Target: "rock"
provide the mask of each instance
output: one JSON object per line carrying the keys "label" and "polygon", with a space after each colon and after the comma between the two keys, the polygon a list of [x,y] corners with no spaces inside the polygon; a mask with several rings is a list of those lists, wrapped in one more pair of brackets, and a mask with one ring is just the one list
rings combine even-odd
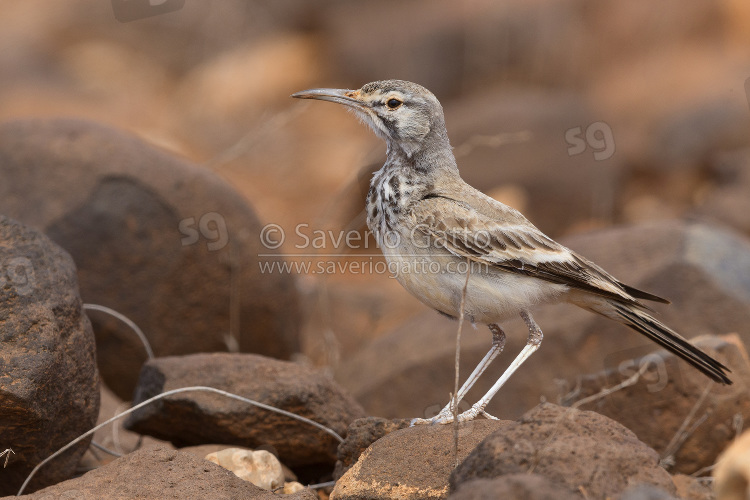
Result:
{"label": "rock", "polygon": [[494,479],[475,479],[462,483],[455,492],[448,496],[449,500],[498,500],[513,499],[536,500],[578,500],[582,497],[570,491],[564,486],[538,474],[528,473],[507,474]]}
{"label": "rock", "polygon": [[451,491],[455,491],[460,484],[476,478],[496,478],[507,474],[533,472],[565,486],[573,491],[584,491],[587,498],[603,498],[619,494],[630,486],[643,483],[659,487],[672,494],[676,491],[669,475],[659,466],[657,453],[638,440],[634,434],[616,422],[594,412],[569,409],[546,403],[529,411],[519,420],[488,436],[453,472],[450,479]]}
{"label": "rock", "polygon": [[655,168],[680,169],[697,169],[709,161],[714,152],[748,145],[746,130],[750,122],[746,110],[727,100],[720,93],[708,99],[700,99],[704,102],[691,103],[663,118],[651,131],[651,159]]}
{"label": "rock", "polygon": [[[82,300],[108,306],[129,317],[144,331],[157,356],[224,350],[234,343],[238,349],[286,359],[299,350],[297,297],[292,276],[282,273],[261,273],[258,254],[275,254],[275,250],[263,246],[260,239],[261,224],[249,204],[226,183],[212,172],[166,153],[130,135],[86,121],[62,120],[19,120],[0,125],[0,171],[7,182],[0,183],[0,211],[41,229],[71,254],[78,266]],[[144,348],[127,326],[101,313],[92,312],[99,364],[104,380],[119,397],[130,400],[145,353]]]}
{"label": "rock", "polygon": [[618,497],[618,500],[681,500],[659,488],[649,485],[640,484],[627,489],[622,495]]}
{"label": "rock", "polygon": [[488,420],[474,420],[460,425],[458,455],[453,456],[454,430],[453,425],[421,425],[402,429],[388,434],[374,443],[360,456],[358,460],[337,482],[331,496],[337,500],[370,499],[421,499],[446,498],[448,494],[448,478],[456,463],[466,457],[485,436],[505,426],[509,422]]}
{"label": "rock", "polygon": [[678,474],[673,476],[673,482],[677,490],[677,496],[683,500],[716,500],[716,496],[712,487],[713,483],[712,478],[708,477],[701,477],[699,478]]}
{"label": "rock", "polygon": [[[675,221],[665,221],[590,233],[565,240],[570,247],[603,267],[629,284],[669,299],[672,305],[651,304],[663,321],[688,338],[699,335],[720,332],[738,332],[744,343],[750,340],[750,241],[736,233],[719,227],[696,223]],[[616,335],[606,335],[611,331],[623,332],[617,323],[601,319],[595,326],[609,338]],[[589,333],[585,329],[572,340],[583,342]]]}
{"label": "rock", "polygon": [[299,492],[308,489],[300,483],[295,481],[290,482],[285,482],[283,488],[279,491],[283,494],[290,494]]}
{"label": "rock", "polygon": [[[326,426],[343,436],[350,422],[364,414],[360,406],[333,381],[320,372],[300,365],[249,354],[214,353],[158,358],[147,362],[143,368],[134,400],[136,404],[163,392],[178,388],[200,385],[221,389],[307,418]],[[129,429],[170,441],[177,446],[217,443],[253,448],[271,446],[282,462],[292,468],[325,464],[331,468],[335,462],[337,442],[332,436],[307,424],[276,413],[218,395],[190,392],[170,396],[132,413],[125,425]]]}
{"label": "rock", "polygon": [[750,150],[743,149],[718,155],[710,162],[715,179],[716,185],[704,198],[700,204],[694,211],[694,216],[711,219],[728,225],[750,236],[750,199],[747,195],[750,185]]}
{"label": "rock", "polygon": [[375,417],[367,417],[358,419],[351,423],[347,431],[345,440],[339,445],[337,453],[338,458],[334,473],[334,479],[339,479],[358,459],[365,450],[372,444],[386,435],[394,431],[402,429],[410,426],[410,419],[397,419],[391,420]]}
{"label": "rock", "polygon": [[220,451],[207,454],[205,459],[226,468],[242,479],[250,482],[261,488],[271,491],[284,486],[285,481],[281,464],[274,455],[264,450],[253,451],[236,448],[227,448]]}
{"label": "rock", "polygon": [[750,493],[750,431],[745,431],[739,438],[726,449],[719,458],[713,474],[714,480],[714,487],[718,500],[742,500],[747,498]]}
{"label": "rock", "polygon": [[[624,359],[607,371],[580,378],[569,404],[590,397],[633,378],[637,380],[634,384],[593,400],[580,406],[581,409],[593,410],[617,421],[635,433],[638,438],[658,452],[668,470],[685,474],[692,474],[715,463],[718,456],[736,437],[738,416],[750,414],[750,396],[748,384],[750,380],[750,369],[747,352],[736,334],[719,337],[699,337],[692,340],[694,344],[729,367],[734,385],[726,386],[713,383],[699,372],[686,365],[672,354],[662,350],[636,360]],[[644,370],[641,376],[636,375],[640,370]]]}
{"label": "rock", "polygon": [[[178,451],[190,453],[202,459],[207,455],[221,451],[227,448],[227,445],[215,444],[208,444],[206,445],[189,446],[180,448]],[[285,482],[294,482],[298,479],[295,473],[284,464],[280,463],[284,477]],[[271,446],[267,446],[265,447],[259,447],[256,451],[267,451],[278,458],[275,449]],[[234,448],[247,451],[255,451],[247,448]]]}
{"label": "rock", "polygon": [[[630,285],[670,299],[672,305],[652,304],[660,319],[687,338],[720,332],[737,332],[744,344],[750,343],[750,244],[741,236],[721,228],[693,223],[666,221],[657,223],[603,230],[564,239],[563,243],[601,266]],[[387,418],[432,416],[446,403],[453,388],[456,323],[429,310],[363,347],[361,351],[343,362],[336,372],[336,379],[362,403],[369,414]],[[568,304],[535,307],[532,314],[544,333],[542,346],[507,383],[487,409],[500,418],[515,419],[544,399],[557,402],[573,388],[556,382],[618,366],[622,361],[640,357],[657,350],[658,346],[623,325]],[[466,397],[466,405],[477,401],[500,375],[525,344],[529,330],[517,317],[501,324],[507,335],[506,348]],[[491,337],[484,325],[474,331],[466,324],[462,337],[461,376],[462,382],[490,347]],[[680,369],[691,370],[683,362]]]}
{"label": "rock", "polygon": [[[279,498],[274,494],[239,478],[224,468],[186,453],[172,450],[152,449],[136,451],[81,476],[41,490],[31,495],[24,495],[18,498],[32,500],[51,500],[60,498],[82,500],[111,500],[129,498],[152,500],[210,498],[219,500],[248,499],[270,500]],[[317,500],[317,496],[307,490],[285,497],[291,500]]]}
{"label": "rock", "polygon": [[476,188],[491,195],[504,191],[516,191],[504,201],[534,200],[525,207],[517,206],[529,220],[551,237],[559,237],[580,221],[593,219],[601,224],[612,222],[615,214],[614,204],[625,166],[617,150],[617,131],[592,112],[583,96],[567,91],[554,92],[507,86],[474,93],[445,105],[446,123],[462,178]]}
{"label": "rock", "polygon": [[[75,265],[69,254],[41,233],[16,221],[0,215],[0,367],[0,452],[10,448],[7,467],[0,470],[0,495],[15,494],[30,472],[37,464],[93,426],[99,412],[99,377],[96,365],[94,337],[89,320],[83,312],[77,282]],[[71,477],[90,440],[85,439],[40,470],[28,486],[30,491]]]}
{"label": "rock", "polygon": [[[95,432],[92,439],[98,444],[110,450],[123,455],[139,449],[146,449],[158,447],[168,449],[174,449],[171,443],[148,436],[143,436],[125,429],[123,424],[126,417],[124,416]],[[100,384],[100,405],[99,416],[95,424],[98,425],[122,413],[130,407],[130,402],[124,402],[119,398],[104,384]],[[116,457],[91,445],[78,463],[78,470],[90,470],[101,466],[113,461]],[[209,450],[204,452],[199,456],[203,458],[208,452],[217,450]]]}

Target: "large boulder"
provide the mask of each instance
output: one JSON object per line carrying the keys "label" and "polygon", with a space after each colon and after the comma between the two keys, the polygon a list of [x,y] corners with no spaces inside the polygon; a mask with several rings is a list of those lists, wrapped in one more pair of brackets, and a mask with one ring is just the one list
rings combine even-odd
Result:
{"label": "large boulder", "polygon": [[458,431],[458,449],[455,448],[455,429],[453,425],[422,425],[396,430],[376,441],[363,452],[355,464],[338,480],[331,496],[339,500],[389,499],[396,498],[408,500],[437,499],[446,498],[449,490],[448,480],[452,470],[488,435],[506,426],[510,422],[480,419],[460,424]]}
{"label": "large boulder", "polygon": [[615,421],[594,412],[569,409],[546,403],[526,413],[522,418],[485,438],[453,472],[450,479],[451,491],[456,490],[461,484],[474,479],[492,479],[511,474],[534,472],[562,485],[570,491],[584,491],[588,498],[610,498],[637,484],[653,485],[674,494],[675,488],[668,473],[659,466],[659,458],[656,452],[637,439],[633,433]]}
{"label": "large boulder", "polygon": [[[737,438],[739,416],[750,414],[750,396],[748,384],[750,380],[750,367],[746,350],[735,334],[720,337],[708,336],[693,339],[694,344],[731,369],[732,385],[716,384],[672,354],[662,350],[634,359],[623,359],[607,370],[579,378],[572,384],[576,389],[570,393],[570,399],[564,402],[585,410],[593,410],[617,421],[635,433],[640,440],[659,452],[664,466],[672,473],[692,474],[710,468],[716,461],[719,454]],[[612,387],[622,387],[613,392]]]}
{"label": "large boulder", "polygon": [[[38,463],[92,427],[96,421],[99,409],[99,377],[96,365],[94,337],[89,320],[83,312],[77,284],[75,265],[69,254],[41,233],[4,216],[0,216],[0,350],[0,453],[9,447],[7,467],[0,469],[0,495],[15,494],[29,473]],[[73,475],[78,461],[87,448],[89,440],[83,440],[41,469],[28,486],[32,490],[66,479]]]}
{"label": "large boulder", "polygon": [[[291,275],[279,271],[262,273],[259,260],[277,261],[276,251],[261,244],[261,224],[249,204],[223,180],[210,171],[160,150],[129,134],[89,122],[62,120],[18,120],[0,125],[0,211],[40,229],[69,252],[78,265],[82,300],[110,307],[132,319],[144,331],[157,356],[210,351],[225,351],[230,347],[285,359],[299,350],[297,293]],[[146,358],[143,346],[126,326],[100,313],[91,313],[97,340],[97,352],[104,381],[123,399],[130,399],[142,363]]]}
{"label": "large boulder", "polygon": [[[249,354],[214,353],[158,358],[144,364],[134,400],[137,404],[160,393],[183,387],[202,385],[224,390],[310,419],[329,428],[342,436],[352,421],[365,415],[360,406],[332,380],[321,372],[298,364]],[[332,469],[336,459],[337,440],[331,435],[306,423],[280,414],[219,395],[196,392],[187,392],[169,396],[134,412],[124,424],[132,430],[170,441],[177,446],[221,443],[252,448],[269,447],[277,453],[282,462],[293,468],[323,465]]]}

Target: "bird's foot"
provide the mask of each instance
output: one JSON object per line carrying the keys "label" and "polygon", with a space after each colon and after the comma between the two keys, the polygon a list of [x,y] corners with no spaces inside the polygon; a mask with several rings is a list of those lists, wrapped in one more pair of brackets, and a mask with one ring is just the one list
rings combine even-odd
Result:
{"label": "bird's foot", "polygon": [[[410,426],[429,424],[448,424],[454,422],[454,416],[448,405],[437,415],[429,419],[417,418],[411,419]],[[490,420],[499,420],[499,419],[484,411],[484,409],[476,405],[468,410],[456,416],[459,423],[471,421],[481,415]]]}

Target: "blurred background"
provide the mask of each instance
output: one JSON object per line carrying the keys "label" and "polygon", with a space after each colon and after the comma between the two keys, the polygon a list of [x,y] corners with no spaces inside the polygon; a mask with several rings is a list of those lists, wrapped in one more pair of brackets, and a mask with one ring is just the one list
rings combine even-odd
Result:
{"label": "blurred background", "polygon": [[[594,1],[590,0],[386,0],[353,2],[340,0],[196,0],[153,2],[134,0],[5,0],[0,3],[0,122],[24,118],[77,117],[131,133],[226,180],[253,208],[261,224],[276,224],[288,234],[280,250],[289,262],[311,261],[296,228],[313,238],[313,231],[356,232],[366,238],[363,208],[369,178],[386,157],[384,144],[337,105],[289,99],[292,92],[314,87],[358,88],[369,81],[394,78],[414,81],[430,89],[444,105],[448,130],[465,181],[519,210],[550,237],[564,238],[616,226],[685,218],[707,221],[746,236],[750,233],[750,177],[747,148],[750,142],[750,3],[737,0]],[[446,402],[452,386],[452,353],[456,324],[427,310],[385,273],[347,271],[322,273],[291,271],[298,310],[277,312],[293,319],[297,348],[282,355],[327,370],[372,413],[390,417],[428,416]],[[330,256],[326,262],[380,261],[370,237],[369,248],[344,248],[326,238],[314,252]],[[511,404],[501,395],[494,411],[512,418],[545,393],[552,398],[556,373],[545,373],[523,403]],[[490,347],[489,332],[467,328],[465,370]],[[419,401],[397,394],[401,386],[438,384]],[[507,329],[515,340],[503,357],[511,359],[526,337],[520,321]],[[156,347],[157,355],[190,352],[174,329],[175,350]],[[621,349],[638,347],[645,342],[622,329]],[[591,373],[602,368],[602,358],[592,357],[583,368]],[[130,385],[118,390],[126,400]],[[549,314],[547,326],[560,316]],[[239,349],[228,340],[225,349]]]}

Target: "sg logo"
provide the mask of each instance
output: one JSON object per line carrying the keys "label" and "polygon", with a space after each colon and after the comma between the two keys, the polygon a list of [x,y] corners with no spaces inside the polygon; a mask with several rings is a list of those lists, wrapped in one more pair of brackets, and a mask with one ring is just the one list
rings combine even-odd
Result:
{"label": "sg logo", "polygon": [[566,141],[569,145],[568,151],[569,157],[583,153],[587,148],[587,144],[594,150],[593,155],[595,160],[599,161],[609,159],[615,152],[615,143],[612,131],[608,124],[600,121],[592,123],[586,128],[585,135],[582,136],[583,132],[582,127],[575,127],[567,130],[565,134]]}
{"label": "sg logo", "polygon": [[15,257],[9,259],[0,266],[0,294],[6,286],[10,286],[11,291],[15,291],[18,295],[25,296],[31,294],[35,287],[35,277],[32,263],[27,257]]}
{"label": "sg logo", "polygon": [[209,241],[206,244],[208,251],[214,251],[219,250],[225,247],[229,240],[228,232],[225,220],[221,214],[214,212],[209,212],[200,217],[198,224],[198,228],[195,227],[196,221],[194,217],[183,219],[179,224],[179,230],[184,236],[181,240],[182,246],[187,246],[192,245],[199,241],[201,235]]}

